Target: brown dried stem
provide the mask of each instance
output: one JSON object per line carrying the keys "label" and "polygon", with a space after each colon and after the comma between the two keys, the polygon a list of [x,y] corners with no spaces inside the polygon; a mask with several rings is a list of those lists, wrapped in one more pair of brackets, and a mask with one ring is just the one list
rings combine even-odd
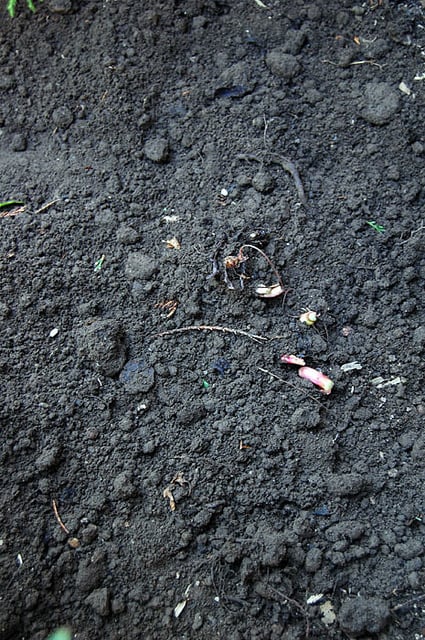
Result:
{"label": "brown dried stem", "polygon": [[228,333],[236,335],[242,335],[248,337],[253,340],[259,342],[264,342],[270,340],[266,337],[257,335],[238,329],[226,327],[210,325],[193,325],[169,330],[154,334],[152,337],[160,337],[167,336],[190,331],[200,331],[204,330],[209,331],[216,331]]}

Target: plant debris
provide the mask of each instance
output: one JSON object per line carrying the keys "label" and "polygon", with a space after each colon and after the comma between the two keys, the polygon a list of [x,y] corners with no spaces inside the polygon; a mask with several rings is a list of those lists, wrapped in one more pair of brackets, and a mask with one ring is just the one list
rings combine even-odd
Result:
{"label": "plant debris", "polygon": [[308,380],[320,388],[322,393],[326,395],[330,394],[335,383],[328,377],[321,372],[311,367],[303,366],[298,371],[299,376],[303,378]]}
{"label": "plant debris", "polygon": [[175,236],[171,238],[166,240],[161,241],[165,244],[168,249],[174,249],[179,250],[181,249],[181,245],[178,239]]}
{"label": "plant debris", "polygon": [[163,497],[169,500],[169,504],[171,511],[175,512],[176,508],[176,502],[173,493],[177,486],[184,487],[184,486],[188,487],[188,492],[190,495],[191,491],[190,483],[184,478],[182,473],[178,471],[175,475],[172,480],[163,491]]}
{"label": "plant debris", "polygon": [[167,319],[171,318],[175,313],[177,309],[178,305],[178,301],[170,299],[170,300],[161,301],[155,304],[154,307],[164,312],[160,315]]}
{"label": "plant debris", "polygon": [[300,322],[307,325],[307,326],[311,326],[315,324],[319,316],[319,314],[315,313],[317,312],[307,309],[300,315],[299,320]]}

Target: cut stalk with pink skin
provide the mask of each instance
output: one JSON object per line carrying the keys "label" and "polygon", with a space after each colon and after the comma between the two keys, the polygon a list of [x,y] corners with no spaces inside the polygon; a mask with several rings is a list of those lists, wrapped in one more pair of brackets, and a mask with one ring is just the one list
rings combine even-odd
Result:
{"label": "cut stalk with pink skin", "polygon": [[284,354],[280,356],[281,363],[282,362],[286,364],[291,364],[300,366],[304,366],[306,362],[302,359],[294,355],[290,354]]}
{"label": "cut stalk with pink skin", "polygon": [[318,386],[325,395],[329,395],[331,393],[334,383],[329,377],[317,370],[310,367],[302,366],[298,372],[299,376],[303,378],[308,380],[314,384]]}

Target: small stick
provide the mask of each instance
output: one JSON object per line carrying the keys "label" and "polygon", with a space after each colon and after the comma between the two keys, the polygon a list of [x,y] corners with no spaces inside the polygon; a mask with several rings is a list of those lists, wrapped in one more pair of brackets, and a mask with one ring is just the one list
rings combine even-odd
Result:
{"label": "small stick", "polygon": [[43,212],[58,202],[58,199],[56,199],[52,201],[47,203],[40,208],[35,211],[35,214],[38,214]]}
{"label": "small stick", "polygon": [[403,244],[409,241],[414,235],[415,234],[425,229],[425,227],[423,223],[420,227],[415,230],[411,231],[409,238],[408,238],[405,240],[400,242],[400,244]]}
{"label": "small stick", "polygon": [[[300,201],[304,206],[307,205],[307,200],[300,175],[294,163],[287,158],[279,156],[275,154],[270,154],[269,158],[269,162],[276,164],[278,164],[293,177]],[[255,161],[263,164],[264,160],[252,154],[240,154],[236,157],[241,160],[250,161]]]}
{"label": "small stick", "polygon": [[[383,69],[383,65],[381,65],[373,60],[362,60],[358,61],[350,62],[348,66],[353,66],[358,65],[369,64],[373,66],[376,66],[382,70]],[[343,66],[338,63],[335,62],[328,59],[323,59],[322,62],[325,63],[330,64],[337,67],[343,68]]]}
{"label": "small stick", "polygon": [[307,199],[300,176],[297,168],[293,162],[287,158],[272,154],[271,157],[271,162],[278,164],[293,177],[300,201],[305,207],[307,204]]}
{"label": "small stick", "polygon": [[238,329],[234,329],[226,327],[206,325],[193,325],[174,329],[154,334],[152,337],[162,337],[184,332],[200,330],[215,331],[230,333],[236,335],[242,335],[250,338],[257,342],[266,341],[270,340],[266,337],[257,335]]}
{"label": "small stick", "polygon": [[305,638],[309,637],[310,628],[310,624],[309,615],[307,611],[299,602],[280,591],[268,584],[269,589],[277,595],[285,600],[289,604],[296,608],[302,613],[305,618],[306,626],[305,634]]}
{"label": "small stick", "polygon": [[425,595],[420,595],[420,596],[399,604],[395,606],[390,610],[393,612],[395,612],[406,607],[409,607],[425,599]]}
{"label": "small stick", "polygon": [[62,530],[67,534],[71,533],[70,532],[64,524],[58,512],[56,501],[53,498],[52,502],[53,510],[57,521]]}
{"label": "small stick", "polygon": [[259,248],[253,245],[249,244],[245,244],[241,246],[239,251],[242,252],[244,248],[249,248],[254,250],[258,252],[266,261],[267,262],[274,273],[283,291],[284,287],[282,279],[279,273],[274,265],[268,256]]}
{"label": "small stick", "polygon": [[285,384],[290,387],[302,393],[318,404],[323,408],[327,410],[327,407],[324,405],[313,396],[307,392],[293,384],[285,380],[281,377],[277,375],[266,369],[260,367],[256,367],[262,372],[268,374],[274,378]]}
{"label": "small stick", "polygon": [[0,218],[4,218],[11,217],[15,216],[21,213],[24,213],[26,209],[26,205],[22,205],[24,206],[15,207],[15,208],[8,211],[2,211],[0,214]]}

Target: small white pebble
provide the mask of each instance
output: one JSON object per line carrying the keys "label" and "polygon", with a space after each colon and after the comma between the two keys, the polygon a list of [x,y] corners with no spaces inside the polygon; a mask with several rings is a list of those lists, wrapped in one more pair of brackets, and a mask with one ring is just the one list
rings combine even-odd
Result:
{"label": "small white pebble", "polygon": [[55,327],[55,328],[50,331],[49,336],[50,338],[54,338],[59,332],[59,329]]}

